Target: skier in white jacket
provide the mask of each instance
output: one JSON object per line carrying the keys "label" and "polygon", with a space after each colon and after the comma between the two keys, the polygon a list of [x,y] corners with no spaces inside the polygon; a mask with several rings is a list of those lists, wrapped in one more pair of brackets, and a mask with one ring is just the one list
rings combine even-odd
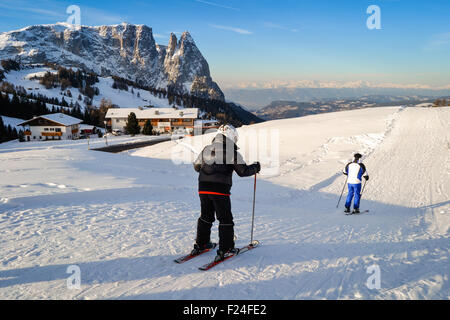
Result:
{"label": "skier in white jacket", "polygon": [[353,206],[354,210],[353,213],[360,213],[359,209],[360,205],[361,187],[361,181],[363,176],[367,181],[369,178],[369,174],[368,176],[367,170],[364,164],[360,162],[362,155],[358,153],[354,155],[353,162],[348,163],[342,173],[348,176],[347,180],[349,192],[347,198],[345,205],[345,212],[349,214],[352,201],[354,196],[354,201]]}

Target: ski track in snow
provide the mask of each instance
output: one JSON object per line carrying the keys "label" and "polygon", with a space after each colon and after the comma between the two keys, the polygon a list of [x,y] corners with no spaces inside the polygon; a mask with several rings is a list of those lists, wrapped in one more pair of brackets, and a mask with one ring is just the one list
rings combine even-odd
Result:
{"label": "ski track in snow", "polygon": [[[261,247],[230,260],[204,273],[196,269],[213,258],[214,253],[207,253],[180,266],[172,261],[192,248],[199,206],[196,190],[196,175],[191,165],[176,166],[169,160],[89,151],[75,143],[55,148],[27,148],[26,144],[7,144],[0,148],[1,173],[5,180],[0,181],[0,245],[2,249],[0,268],[0,299],[13,299],[450,299],[448,276],[450,207],[449,180],[449,133],[450,113],[448,109],[410,108],[379,108],[379,110],[361,110],[289,120],[280,123],[314,123],[326,118],[324,129],[335,116],[336,127],[332,133],[325,133],[310,145],[299,143],[297,155],[281,142],[281,162],[283,166],[278,176],[259,178],[257,188],[255,236],[262,243]],[[355,216],[345,216],[336,205],[344,180],[339,173],[354,149],[363,150],[370,177],[362,202],[371,212]],[[232,200],[238,246],[248,243],[251,223],[252,178],[242,179],[235,177]],[[366,111],[375,125],[359,133],[338,128],[345,118],[366,119]],[[78,265],[81,271],[81,289],[69,290],[66,285],[68,265]],[[367,268],[375,264],[381,268],[381,290],[367,289]],[[151,153],[162,155],[174,141],[136,151],[141,156]],[[213,227],[212,238],[217,240],[217,223]],[[279,122],[268,122],[259,126],[277,126]],[[305,134],[299,125],[297,136]]]}

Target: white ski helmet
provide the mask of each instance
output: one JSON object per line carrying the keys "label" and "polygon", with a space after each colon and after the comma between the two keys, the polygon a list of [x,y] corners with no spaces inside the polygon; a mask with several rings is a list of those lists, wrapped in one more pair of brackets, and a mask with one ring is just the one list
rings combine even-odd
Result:
{"label": "white ski helmet", "polygon": [[220,133],[227,137],[227,138],[231,140],[235,143],[237,143],[239,136],[236,128],[230,124],[226,124],[228,125],[221,125],[218,129],[218,133]]}

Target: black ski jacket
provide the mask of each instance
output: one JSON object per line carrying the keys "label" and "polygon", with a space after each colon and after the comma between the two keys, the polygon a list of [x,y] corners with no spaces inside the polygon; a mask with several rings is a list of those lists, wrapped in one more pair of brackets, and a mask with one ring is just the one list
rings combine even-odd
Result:
{"label": "black ski jacket", "polygon": [[259,172],[258,164],[247,165],[238,151],[237,145],[232,141],[221,134],[218,134],[214,139],[211,144],[205,147],[194,163],[194,167],[195,171],[199,172],[199,191],[208,191],[229,194],[232,184],[232,177],[234,170],[241,177],[251,176]]}

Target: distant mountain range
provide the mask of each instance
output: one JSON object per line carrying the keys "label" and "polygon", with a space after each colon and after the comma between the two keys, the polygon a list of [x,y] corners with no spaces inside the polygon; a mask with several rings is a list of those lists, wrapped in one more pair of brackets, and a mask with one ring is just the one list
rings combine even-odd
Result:
{"label": "distant mountain range", "polygon": [[358,99],[373,96],[396,97],[425,97],[438,97],[450,95],[450,89],[438,89],[438,90],[423,88],[404,88],[370,87],[362,85],[349,88],[315,88],[311,87],[293,88],[281,88],[259,89],[246,88],[242,89],[230,88],[223,90],[227,98],[232,101],[242,104],[252,111],[258,110],[266,107],[274,101],[284,101],[307,102],[320,101],[326,99]]}
{"label": "distant mountain range", "polygon": [[[265,120],[272,120],[288,118],[292,118],[315,114],[363,108],[402,105],[432,104],[436,98],[428,97],[416,97],[374,95],[359,98],[349,99],[326,99],[308,102],[286,101],[274,101],[267,106],[254,112],[258,116]],[[450,101],[450,97],[446,97],[447,101]]]}

